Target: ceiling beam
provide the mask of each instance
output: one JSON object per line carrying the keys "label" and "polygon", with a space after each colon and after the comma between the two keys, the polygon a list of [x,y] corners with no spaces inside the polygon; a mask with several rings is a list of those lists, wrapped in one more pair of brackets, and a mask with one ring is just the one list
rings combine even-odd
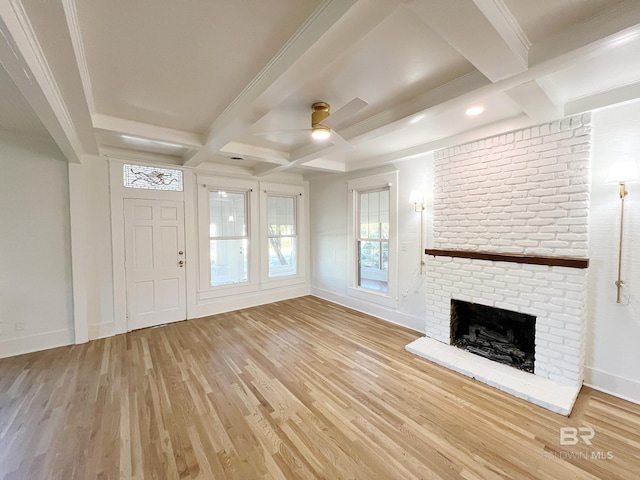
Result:
{"label": "ceiling beam", "polygon": [[346,172],[346,166],[344,161],[333,160],[329,159],[317,159],[309,162],[304,163],[302,166],[310,169],[329,172]]}
{"label": "ceiling beam", "polygon": [[220,150],[221,154],[233,155],[279,165],[288,164],[290,160],[290,153],[278,150],[235,142],[230,142]]}
{"label": "ceiling beam", "polygon": [[62,0],[63,8],[71,41],[75,56],[76,61],[84,92],[85,99],[90,115],[92,115],[96,112],[94,102],[92,86],[89,74],[81,31],[77,14],[76,0]]}
{"label": "ceiling beam", "polygon": [[636,0],[628,0],[585,22],[574,25],[553,35],[549,35],[531,47],[529,53],[529,65],[533,66],[554,59],[558,61],[564,61],[566,55],[575,55],[575,52],[580,52],[584,55],[589,53],[590,45],[595,44],[594,54],[603,48],[614,48],[618,45],[638,35],[638,26],[640,22],[640,3]]}
{"label": "ceiling beam", "polygon": [[355,4],[357,0],[323,0],[319,6],[276,55],[246,87],[239,95],[213,123],[209,129],[204,148],[185,162],[186,166],[194,167],[207,160],[210,155],[216,153],[236,135],[247,128],[266,112],[258,113],[251,108],[256,100],[275,82],[333,25]]}
{"label": "ceiling beam", "polygon": [[527,115],[517,117],[500,121],[451,136],[435,140],[378,156],[372,157],[349,163],[347,166],[347,172],[364,168],[371,168],[387,164],[396,161],[403,161],[427,154],[436,150],[454,145],[462,145],[469,142],[483,138],[531,126],[533,122]]}
{"label": "ceiling beam", "polygon": [[[18,88],[65,156],[71,162],[80,164],[83,154],[97,154],[97,146],[90,128],[82,128],[82,134],[75,124],[58,85],[50,68],[36,34],[21,3],[17,2],[0,2],[0,61]],[[87,121],[79,126],[86,126]]]}
{"label": "ceiling beam", "polygon": [[[245,131],[267,113],[281,103],[282,99],[308,81],[314,78],[319,66],[326,66],[338,58],[336,54],[347,45],[353,45],[359,41],[393,12],[404,0],[388,0],[371,2],[367,0],[325,0],[282,50],[290,49],[295,50],[282,61],[280,53],[258,77],[262,81],[258,85],[255,79],[212,125],[203,149],[184,164],[188,166],[195,166],[204,162],[235,137]],[[296,45],[288,47],[293,38]],[[324,34],[331,28],[331,35]],[[267,79],[272,83],[265,86]]]}
{"label": "ceiling beam", "polygon": [[492,84],[480,72],[474,72],[437,87],[429,90],[418,96],[398,104],[367,119],[345,128],[341,129],[341,135],[354,145],[363,141],[373,139],[406,126],[406,119],[414,115],[419,114],[466,95],[472,97],[480,91],[493,88]]}
{"label": "ceiling beam", "polygon": [[203,144],[201,136],[193,133],[130,120],[102,114],[92,114],[92,120],[93,126],[96,131],[101,132],[114,133],[118,135],[123,135],[155,141],[174,144],[193,149],[197,149],[202,148]]}
{"label": "ceiling beam", "polygon": [[180,157],[158,153],[111,146],[102,146],[100,149],[100,156],[110,158],[134,162],[147,162],[161,164],[181,166],[182,162]]}
{"label": "ceiling beam", "polygon": [[530,118],[539,123],[557,119],[563,116],[562,108],[558,107],[539,85],[536,80],[532,80],[505,90],[505,94],[509,96]]}
{"label": "ceiling beam", "polygon": [[[370,118],[341,130],[340,134],[356,147],[360,143],[405,127],[410,116],[424,113],[436,114],[457,105],[461,106],[479,96],[500,91],[521,97],[523,92],[518,90],[519,86],[533,82],[537,83],[540,89],[540,79],[557,71],[588,59],[604,55],[617,44],[640,36],[640,22],[634,26],[605,38],[600,38],[589,44],[537,64],[519,74],[492,84],[480,72],[475,72],[395,106]],[[640,86],[634,84],[618,88],[564,105],[564,115],[585,111],[591,108],[600,108],[612,102],[616,103],[638,98],[637,92]],[[537,95],[539,99],[546,97],[543,101],[548,104],[535,113],[533,105],[524,105],[524,99],[520,98],[519,103],[521,108],[535,116],[554,115],[554,109],[558,109],[561,117],[563,105],[541,88]],[[420,152],[423,147],[410,147]],[[397,157],[392,154],[388,161]],[[528,88],[536,87],[529,84]],[[352,169],[349,162],[348,170]],[[398,155],[404,155],[401,150]],[[444,145],[442,140],[439,144]]]}
{"label": "ceiling beam", "polygon": [[331,138],[335,143],[331,143],[328,147],[323,144],[312,143],[291,152],[289,162],[278,165],[268,165],[259,169],[260,176],[288,169],[295,166],[305,165],[322,157],[344,151],[346,149],[351,148],[349,144],[345,139],[335,133]]}
{"label": "ceiling beam", "polygon": [[640,81],[632,84],[627,85],[585,97],[580,98],[566,103],[564,107],[564,115],[568,116],[617,104],[640,99]]}
{"label": "ceiling beam", "polygon": [[432,29],[471,63],[493,83],[525,71],[528,66],[528,50],[531,44],[502,0],[475,0],[471,3],[467,0],[410,0],[407,6]]}

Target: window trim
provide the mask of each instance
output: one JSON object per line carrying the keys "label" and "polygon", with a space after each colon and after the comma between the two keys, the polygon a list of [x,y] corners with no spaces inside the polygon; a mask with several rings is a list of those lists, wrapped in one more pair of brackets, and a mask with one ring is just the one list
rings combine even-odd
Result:
{"label": "window trim", "polygon": [[[349,284],[347,288],[347,294],[352,297],[393,308],[397,308],[398,304],[398,223],[397,219],[398,205],[398,171],[384,173],[355,179],[348,181],[349,199],[349,219],[348,252]],[[358,286],[358,257],[357,252],[358,248],[359,230],[358,220],[359,214],[358,210],[359,206],[358,195],[362,193],[389,187],[389,245],[388,292],[379,292],[366,288]]]}

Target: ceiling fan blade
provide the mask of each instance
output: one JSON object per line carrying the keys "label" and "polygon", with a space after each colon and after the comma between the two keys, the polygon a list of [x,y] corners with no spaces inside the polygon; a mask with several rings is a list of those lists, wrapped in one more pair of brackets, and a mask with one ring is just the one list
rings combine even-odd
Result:
{"label": "ceiling fan blade", "polygon": [[336,111],[329,116],[325,122],[322,122],[331,128],[336,128],[339,124],[347,119],[368,105],[368,103],[361,99],[357,97],[352,100]]}
{"label": "ceiling fan blade", "polygon": [[350,143],[335,131],[336,130],[331,129],[331,135],[328,140],[330,142],[334,145],[346,149],[351,149],[352,147],[351,143]]}
{"label": "ceiling fan blade", "polygon": [[252,135],[260,136],[267,135],[275,134],[290,133],[311,132],[313,130],[309,128],[305,129],[291,129],[281,130],[269,131],[253,132]]}

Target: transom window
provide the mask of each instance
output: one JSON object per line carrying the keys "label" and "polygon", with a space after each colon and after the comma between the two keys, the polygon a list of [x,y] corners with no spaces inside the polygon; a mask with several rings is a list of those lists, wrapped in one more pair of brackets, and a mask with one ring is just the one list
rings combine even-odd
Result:
{"label": "transom window", "polygon": [[247,211],[247,192],[209,191],[209,212],[210,216],[209,229],[211,286],[234,284],[248,281],[249,241],[247,222],[248,218]]}
{"label": "transom window", "polygon": [[174,191],[183,191],[183,172],[180,170],[128,164],[123,164],[123,186],[129,188]]}

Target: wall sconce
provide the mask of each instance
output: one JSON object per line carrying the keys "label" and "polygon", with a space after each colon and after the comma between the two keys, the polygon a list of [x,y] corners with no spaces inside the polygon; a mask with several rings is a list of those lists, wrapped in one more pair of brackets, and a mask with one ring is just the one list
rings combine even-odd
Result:
{"label": "wall sconce", "polygon": [[637,182],[639,177],[636,163],[632,161],[614,164],[611,169],[607,178],[607,183],[615,183],[619,184],[619,194],[621,201],[620,230],[617,280],[615,284],[617,288],[617,295],[616,302],[620,304],[621,289],[623,282],[621,279],[622,255],[624,218],[624,202],[625,198],[628,193],[624,185],[627,183]]}
{"label": "wall sconce", "polygon": [[422,276],[425,263],[423,259],[423,212],[425,209],[422,194],[418,190],[414,190],[410,192],[409,203],[414,205],[414,212],[420,213],[419,230],[419,246],[420,252],[419,256],[420,262],[420,273]]}

